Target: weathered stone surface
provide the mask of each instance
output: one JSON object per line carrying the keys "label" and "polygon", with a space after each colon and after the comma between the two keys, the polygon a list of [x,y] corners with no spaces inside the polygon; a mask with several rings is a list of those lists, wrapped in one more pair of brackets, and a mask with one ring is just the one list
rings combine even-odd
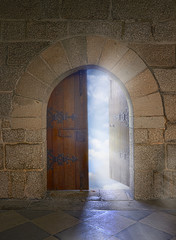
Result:
{"label": "weathered stone surface", "polygon": [[134,128],[160,128],[164,129],[165,127],[165,123],[166,121],[164,117],[160,116],[156,117],[135,117],[134,120]]}
{"label": "weathered stone surface", "polygon": [[109,7],[110,3],[109,0],[100,1],[92,0],[88,0],[90,1],[85,0],[79,1],[80,0],[75,0],[73,5],[73,3],[72,0],[64,0],[62,6],[62,10],[61,14],[62,18],[69,19],[107,19],[109,14]]}
{"label": "weathered stone surface", "polygon": [[125,32],[123,36],[123,39],[130,42],[134,41],[137,42],[145,42],[153,40],[151,29],[151,24],[148,22],[135,22],[131,23],[126,23],[125,26]]}
{"label": "weathered stone surface", "polygon": [[173,175],[171,171],[165,171],[164,174],[164,197],[167,198],[171,198],[173,195]]}
{"label": "weathered stone surface", "polygon": [[131,97],[134,98],[141,97],[157,91],[158,90],[158,86],[155,79],[154,78],[152,74],[149,69],[146,69],[135,77],[126,83],[125,85]]}
{"label": "weathered stone surface", "polygon": [[159,116],[163,115],[163,107],[161,97],[159,93],[157,92],[143,97],[137,98],[136,97],[133,101],[134,113],[135,116]]}
{"label": "weathered stone surface", "polygon": [[9,189],[9,174],[8,172],[4,172],[0,171],[0,198],[8,198],[9,194],[8,195]]}
{"label": "weathered stone surface", "polygon": [[31,100],[31,99],[18,96],[15,96],[13,100],[13,105],[12,116],[15,117],[37,117],[41,116],[42,110],[42,102],[41,102],[37,100]]}
{"label": "weathered stone surface", "polygon": [[70,21],[68,27],[69,25],[69,34],[72,35],[85,34],[89,34],[105,36],[112,37],[116,39],[121,39],[122,28],[122,24],[121,22],[113,21],[114,22],[106,21],[87,21],[89,22]]}
{"label": "weathered stone surface", "polygon": [[173,45],[166,45],[168,44],[163,45],[145,44],[130,44],[129,47],[133,49],[149,66],[162,66],[171,67],[175,65],[175,46]]}
{"label": "weathered stone surface", "polygon": [[152,199],[153,197],[153,185],[152,187],[153,179],[153,175],[152,171],[144,171],[140,172],[136,171],[135,174],[135,180],[134,178],[135,184],[135,199]]}
{"label": "weathered stone surface", "polygon": [[26,25],[25,21],[4,21],[6,22],[2,22],[2,39],[5,40],[24,40],[25,38],[25,31]]}
{"label": "weathered stone surface", "polygon": [[3,167],[4,157],[3,149],[3,145],[1,144],[0,144],[0,169],[4,168]]}
{"label": "weathered stone surface", "polygon": [[166,0],[147,0],[149,1],[143,0],[137,0],[125,2],[125,4],[123,0],[113,0],[112,3],[112,15],[113,19],[120,19],[124,20],[131,19],[154,20],[164,20],[171,19],[175,17],[174,5],[172,0],[164,1]]}
{"label": "weathered stone surface", "polygon": [[163,143],[164,141],[164,136],[163,129],[149,129],[149,139],[150,143]]}
{"label": "weathered stone surface", "polygon": [[11,172],[10,176],[11,178],[11,190],[12,198],[14,198],[19,199],[24,198],[25,181],[25,173],[21,171],[22,172],[19,171],[15,172]]}
{"label": "weathered stone surface", "polygon": [[125,83],[133,78],[145,69],[146,67],[145,63],[142,60],[134,51],[130,50],[129,50],[113,68],[112,71],[123,83]]}
{"label": "weathered stone surface", "polygon": [[26,141],[29,142],[41,142],[43,140],[42,131],[41,129],[36,129],[38,130],[27,130],[26,133]]}
{"label": "weathered stone surface", "polygon": [[72,38],[62,41],[62,43],[67,53],[68,58],[73,68],[76,67],[87,64],[87,47],[86,38],[84,37],[75,37],[77,38]]}
{"label": "weathered stone surface", "polygon": [[155,199],[159,199],[157,198],[161,199],[165,196],[162,195],[164,195],[164,191],[163,187],[164,183],[164,179],[163,172],[155,172],[154,170],[153,175],[153,198]]}
{"label": "weathered stone surface", "polygon": [[135,165],[135,169],[137,170],[144,171],[151,170],[156,171],[160,171],[164,169],[165,167],[165,162],[164,145],[162,144],[158,144],[160,145],[135,145],[134,153]]}
{"label": "weathered stone surface", "polygon": [[11,110],[12,94],[10,93],[0,93],[0,115],[3,116],[7,116],[9,115]]}
{"label": "weathered stone surface", "polygon": [[176,95],[163,95],[164,101],[164,105],[165,109],[166,117],[169,121],[174,122],[176,121],[176,113],[175,109],[176,103]]}
{"label": "weathered stone surface", "polygon": [[62,4],[62,0],[44,0],[46,1],[42,1],[42,17],[47,19],[51,19],[52,18],[56,19],[60,18],[60,12]]}
{"label": "weathered stone surface", "polygon": [[154,73],[161,89],[161,91],[170,92],[168,91],[172,92],[175,91],[176,93],[176,86],[175,82],[176,74],[176,69],[154,69]]}
{"label": "weathered stone surface", "polygon": [[165,133],[165,139],[167,142],[174,141],[175,143],[176,139],[176,125],[174,124],[167,124],[167,127]]}
{"label": "weathered stone surface", "polygon": [[9,119],[3,119],[2,122],[2,129],[5,128],[11,128],[11,123]]}
{"label": "weathered stone surface", "polygon": [[41,145],[39,144],[16,144],[14,145],[6,145],[6,165],[7,169],[38,169],[42,168],[42,152]]}
{"label": "weathered stone surface", "polygon": [[109,70],[113,68],[117,63],[125,54],[129,49],[121,44],[114,40],[107,40],[103,48],[101,56],[99,61],[99,65],[103,67],[104,67]]}
{"label": "weathered stone surface", "polygon": [[137,143],[146,143],[148,140],[148,133],[147,129],[135,129],[134,132],[134,142]]}
{"label": "weathered stone surface", "polygon": [[12,118],[11,121],[11,127],[14,129],[22,128],[25,129],[40,129],[42,126],[41,118]]}
{"label": "weathered stone surface", "polygon": [[4,129],[2,132],[3,141],[6,142],[10,143],[11,142],[24,142],[25,137],[25,133],[24,129]]}
{"label": "weathered stone surface", "polygon": [[51,84],[54,79],[56,78],[56,74],[52,71],[51,70],[43,60],[41,57],[36,57],[28,67],[27,70],[29,72],[37,78],[43,82],[49,84]]}
{"label": "weathered stone surface", "polygon": [[102,49],[105,43],[106,39],[106,38],[101,37],[97,36],[87,36],[87,52],[88,64],[95,64],[95,66],[98,62],[102,51]]}
{"label": "weathered stone surface", "polygon": [[43,171],[31,172],[30,171],[26,173],[26,181],[25,196],[28,198],[42,198],[44,196],[46,189],[46,181],[44,175],[45,173]]}
{"label": "weathered stone surface", "polygon": [[0,43],[0,66],[5,64],[6,60],[7,52],[7,44],[5,43]]}
{"label": "weathered stone surface", "polygon": [[68,33],[67,32],[67,22],[63,22],[60,21],[56,22],[47,22],[46,25],[46,39],[52,40],[53,38],[53,40],[57,38],[58,40],[58,38],[62,38],[66,37]]}
{"label": "weathered stone surface", "polygon": [[176,172],[173,172],[173,197],[176,198]]}
{"label": "weathered stone surface", "polygon": [[172,145],[170,144],[168,145],[167,146],[167,168],[169,169],[176,170],[176,145],[172,144]]}
{"label": "weathered stone surface", "polygon": [[65,72],[70,69],[66,55],[64,50],[60,43],[60,42],[57,43],[48,48],[44,51],[41,54],[42,57],[49,65],[58,75]]}
{"label": "weathered stone surface", "polygon": [[27,22],[26,38],[29,40],[35,40],[33,39],[39,40],[46,39],[46,22],[38,21],[31,21]]}
{"label": "weathered stone surface", "polygon": [[176,21],[168,21],[166,22],[161,22],[156,24],[155,28],[154,37],[156,41],[162,41],[160,42],[169,41],[174,41],[175,43],[176,35]]}
{"label": "weathered stone surface", "polygon": [[45,96],[45,91],[46,93],[47,86],[37,80],[32,76],[28,73],[25,73],[21,78],[18,83],[16,90],[17,95],[21,95],[22,96],[27,97],[38,100],[43,100]]}
{"label": "weathered stone surface", "polygon": [[8,56],[7,63],[10,65],[25,65],[35,56],[43,49],[47,46],[48,46],[48,42],[31,42],[33,43],[28,42],[24,42],[22,43],[9,43],[8,46]]}

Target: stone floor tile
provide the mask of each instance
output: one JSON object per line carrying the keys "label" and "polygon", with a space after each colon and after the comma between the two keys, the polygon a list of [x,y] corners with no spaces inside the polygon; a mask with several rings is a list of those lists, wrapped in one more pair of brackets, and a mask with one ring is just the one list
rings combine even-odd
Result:
{"label": "stone floor tile", "polygon": [[165,212],[172,215],[176,216],[176,210],[166,210],[163,212]]}
{"label": "stone floor tile", "polygon": [[59,239],[53,236],[49,236],[51,237],[48,237],[42,240],[57,240]]}
{"label": "stone floor tile", "polygon": [[38,227],[32,223],[30,222],[28,222],[23,224],[7,230],[3,232],[0,233],[0,239],[3,240],[37,240],[41,240],[49,236],[49,234]]}
{"label": "stone floor tile", "polygon": [[131,225],[135,223],[136,222],[132,220],[125,217],[121,216],[115,211],[107,211],[107,212],[101,215],[96,217],[93,217],[89,220],[85,222],[95,227],[99,228],[105,233],[109,235],[113,235],[121,231]]}
{"label": "stone floor tile", "polygon": [[8,210],[10,211],[1,212],[0,215],[0,232],[1,232],[13,227],[26,222],[28,220],[16,212],[12,210]]}
{"label": "stone floor tile", "polygon": [[44,199],[42,200],[35,200],[31,201],[28,207],[28,209],[37,210],[51,210],[51,212],[54,208],[54,204],[53,201]]}
{"label": "stone floor tile", "polygon": [[145,217],[146,217],[152,213],[153,213],[153,211],[145,210],[141,210],[143,211],[139,210],[135,211],[131,210],[129,211],[118,211],[119,214],[125,217],[132,219],[136,221],[138,221],[144,218]]}
{"label": "stone floor tile", "polygon": [[94,216],[97,216],[102,214],[106,212],[107,211],[99,210],[83,210],[81,211],[64,211],[67,213],[72,216],[77,218],[83,221],[88,219]]}
{"label": "stone floor tile", "polygon": [[176,235],[176,216],[172,215],[162,212],[155,212],[145,218],[141,220],[140,221],[140,222],[148,225],[153,227],[157,229],[168,233],[174,235]]}
{"label": "stone floor tile", "polygon": [[113,236],[109,238],[107,239],[109,240],[120,240],[120,239],[114,236]]}
{"label": "stone floor tile", "polygon": [[121,240],[169,240],[173,237],[170,234],[163,232],[159,230],[153,228],[144,224],[138,222],[138,223],[135,224],[127,228],[116,235],[115,236],[119,238]]}
{"label": "stone floor tile", "polygon": [[30,220],[32,220],[36,218],[37,218],[53,213],[53,211],[49,211],[45,210],[46,211],[40,210],[30,210],[24,209],[26,210],[19,210],[15,212],[17,212],[21,215]]}
{"label": "stone floor tile", "polygon": [[33,220],[32,222],[46,231],[51,234],[54,234],[58,232],[62,231],[75,225],[79,223],[80,222],[77,218],[73,217],[72,216],[68,214],[63,212],[64,211],[57,211],[57,212],[41,217]]}
{"label": "stone floor tile", "polygon": [[85,223],[81,223],[77,225],[62,232],[56,234],[55,236],[59,238],[61,240],[108,240],[109,236],[108,236],[102,232],[92,226],[89,225]]}

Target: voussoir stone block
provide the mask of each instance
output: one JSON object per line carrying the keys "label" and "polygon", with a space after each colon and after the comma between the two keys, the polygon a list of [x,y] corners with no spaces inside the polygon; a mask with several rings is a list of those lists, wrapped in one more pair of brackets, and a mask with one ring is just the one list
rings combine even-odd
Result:
{"label": "voussoir stone block", "polygon": [[46,189],[46,180],[44,175],[46,174],[45,171],[35,171],[37,172],[32,171],[28,171],[26,174],[26,181],[25,196],[28,198],[39,198],[39,199],[43,197],[45,193]]}
{"label": "voussoir stone block", "polygon": [[165,139],[167,142],[174,141],[175,143],[176,139],[176,124],[167,124],[167,127],[165,133]]}
{"label": "voussoir stone block", "polygon": [[99,61],[99,65],[106,68],[107,69],[112,69],[117,63],[125,54],[129,49],[125,46],[124,46],[116,41],[111,39],[106,41],[102,51],[101,57]]}
{"label": "voussoir stone block", "polygon": [[176,69],[154,69],[154,73],[158,81],[161,91],[170,92],[176,92],[176,86],[175,82],[176,76]]}
{"label": "voussoir stone block", "polygon": [[20,199],[24,198],[25,181],[25,172],[19,171],[15,172],[11,172],[10,174],[11,182],[11,190],[12,198]]}
{"label": "voussoir stone block", "polygon": [[40,144],[17,144],[13,145],[6,145],[6,168],[9,169],[38,169],[42,168],[42,148]]}
{"label": "voussoir stone block", "polygon": [[107,39],[102,37],[96,36],[87,36],[87,52],[88,64],[95,64],[95,66],[98,62],[104,45],[106,40]]}
{"label": "voussoir stone block", "polygon": [[41,54],[42,58],[44,59],[55,72],[56,73],[59,75],[69,70],[70,68],[66,55],[64,49],[60,43],[61,42],[59,42],[44,50]]}
{"label": "voussoir stone block", "polygon": [[3,167],[4,155],[3,150],[3,146],[4,145],[0,144],[0,169],[4,168]]}
{"label": "voussoir stone block", "polygon": [[135,98],[144,96],[152,93],[158,91],[158,86],[155,79],[154,78],[152,74],[149,69],[147,69],[140,73],[135,77],[126,83],[125,85],[131,97],[131,98]]}
{"label": "voussoir stone block", "polygon": [[167,168],[169,169],[176,170],[176,145],[172,144],[168,144],[167,147]]}
{"label": "voussoir stone block", "polygon": [[169,121],[174,122],[176,121],[176,108],[175,110],[176,102],[176,95],[174,94],[172,95],[163,95],[164,103],[165,110],[166,116],[166,117]]}
{"label": "voussoir stone block", "polygon": [[25,38],[25,21],[6,21],[2,23],[2,39],[5,40],[24,40]]}
{"label": "voussoir stone block", "polygon": [[36,57],[28,67],[27,70],[29,72],[37,78],[43,82],[49,84],[51,84],[54,79],[56,78],[56,74],[51,70],[43,60],[41,57]]}
{"label": "voussoir stone block", "polygon": [[76,38],[72,38],[64,40],[62,42],[63,45],[67,54],[69,61],[74,69],[74,67],[76,67],[87,64],[87,44],[86,37],[74,37]]}
{"label": "voussoir stone block", "polygon": [[2,133],[3,141],[4,142],[8,143],[12,142],[10,143],[15,142],[24,142],[25,138],[25,130],[23,129],[3,129]]}
{"label": "voussoir stone block", "polygon": [[164,145],[162,144],[155,145],[157,144],[153,145],[135,145],[134,154],[135,164],[135,168],[136,170],[145,171],[153,170],[156,171],[160,171],[164,169],[165,167],[165,158]]}
{"label": "voussoir stone block", "polygon": [[165,127],[166,120],[165,120],[164,116],[158,116],[156,117],[134,117],[134,128],[160,128],[164,129]]}
{"label": "voussoir stone block", "polygon": [[12,118],[11,121],[11,127],[14,129],[22,128],[23,129],[38,129],[42,128],[42,122],[41,118],[36,118],[32,117],[30,118],[23,117],[19,118]]}
{"label": "voussoir stone block", "polygon": [[164,42],[165,41],[172,41],[170,42],[174,41],[175,43],[176,35],[176,22],[174,21],[168,21],[166,22],[161,22],[156,24],[155,29],[154,37],[156,41]]}
{"label": "voussoir stone block", "polygon": [[9,173],[7,172],[0,171],[0,198],[8,198],[9,196]]}
{"label": "voussoir stone block", "polygon": [[12,104],[12,93],[0,93],[0,115],[3,116],[9,116],[10,112],[11,112]]}
{"label": "voussoir stone block", "polygon": [[137,171],[136,170],[134,179],[135,185],[135,199],[152,199],[153,197],[153,172],[151,171]]}
{"label": "voussoir stone block", "polygon": [[134,51],[130,50],[129,49],[126,53],[117,64],[113,67],[112,72],[113,73],[124,83],[125,83],[133,78],[145,69],[146,67],[145,63],[142,60]]}
{"label": "voussoir stone block", "polygon": [[135,116],[162,116],[163,114],[163,107],[161,97],[159,93],[157,92],[143,97],[137,98],[136,97],[133,101],[134,113]]}

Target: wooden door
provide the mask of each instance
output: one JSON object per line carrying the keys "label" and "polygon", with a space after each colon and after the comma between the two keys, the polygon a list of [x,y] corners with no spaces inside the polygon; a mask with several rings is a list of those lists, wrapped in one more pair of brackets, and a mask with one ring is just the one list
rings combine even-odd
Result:
{"label": "wooden door", "polygon": [[109,120],[110,124],[109,131],[109,155],[110,173],[110,177],[115,180],[119,181],[119,182],[129,186],[130,182],[129,159],[129,113],[126,98],[123,92],[116,81],[111,79],[110,84],[110,90],[109,113]]}
{"label": "wooden door", "polygon": [[80,71],[72,75],[61,81],[51,94],[48,105],[47,114],[47,184],[48,190],[65,190],[88,189],[88,134],[87,111],[87,84],[86,71]]}

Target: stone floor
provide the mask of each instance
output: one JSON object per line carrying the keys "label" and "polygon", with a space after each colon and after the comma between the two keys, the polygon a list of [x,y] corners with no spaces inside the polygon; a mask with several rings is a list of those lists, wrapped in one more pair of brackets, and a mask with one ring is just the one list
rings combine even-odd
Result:
{"label": "stone floor", "polygon": [[169,239],[176,240],[176,200],[150,201],[135,201],[129,193],[122,190],[116,191],[95,191],[87,191],[78,192],[74,191],[66,192],[49,192],[44,200],[0,200],[0,240],[59,240],[147,240],[162,240]]}

